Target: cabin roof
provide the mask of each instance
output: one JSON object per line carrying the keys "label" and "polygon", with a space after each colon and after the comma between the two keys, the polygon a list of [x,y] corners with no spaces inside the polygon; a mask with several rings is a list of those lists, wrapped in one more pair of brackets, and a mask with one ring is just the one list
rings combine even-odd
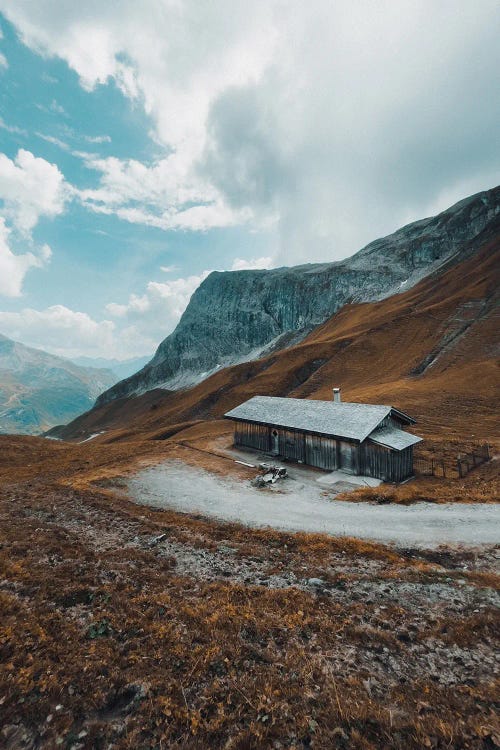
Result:
{"label": "cabin roof", "polygon": [[390,427],[385,427],[374,430],[369,436],[370,441],[397,450],[402,450],[422,441],[422,438],[416,436],[401,429]]}
{"label": "cabin roof", "polygon": [[411,418],[390,406],[328,401],[260,396],[256,396],[224,414],[226,418],[328,435],[359,441],[365,440],[378,426],[382,420],[392,412],[408,423],[415,422]]}

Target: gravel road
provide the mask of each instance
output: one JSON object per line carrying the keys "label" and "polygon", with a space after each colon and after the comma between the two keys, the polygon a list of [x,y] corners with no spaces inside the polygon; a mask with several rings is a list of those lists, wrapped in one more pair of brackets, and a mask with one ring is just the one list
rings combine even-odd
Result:
{"label": "gravel road", "polygon": [[300,479],[288,479],[271,488],[259,489],[252,487],[249,482],[220,477],[198,468],[171,461],[140,472],[127,482],[129,494],[137,502],[156,507],[166,507],[188,513],[194,513],[256,527],[268,526],[287,531],[304,531],[351,536],[386,542],[430,548],[445,544],[451,545],[458,544],[473,546],[494,544],[500,542],[500,509],[499,505],[475,504],[445,504],[420,503],[409,506],[351,503],[332,499],[322,486],[313,481],[307,482]]}

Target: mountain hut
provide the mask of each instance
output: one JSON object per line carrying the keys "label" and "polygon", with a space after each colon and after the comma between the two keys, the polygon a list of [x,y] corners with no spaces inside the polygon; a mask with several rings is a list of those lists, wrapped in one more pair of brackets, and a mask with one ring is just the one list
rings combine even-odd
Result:
{"label": "mountain hut", "polygon": [[416,421],[392,406],[341,402],[340,388],[334,388],[332,401],[257,396],[252,398],[225,414],[225,418],[234,421],[234,445],[255,449],[291,460],[328,470],[339,469],[347,473],[373,477],[392,482],[401,482],[413,475],[413,446],[422,439],[402,429]]}

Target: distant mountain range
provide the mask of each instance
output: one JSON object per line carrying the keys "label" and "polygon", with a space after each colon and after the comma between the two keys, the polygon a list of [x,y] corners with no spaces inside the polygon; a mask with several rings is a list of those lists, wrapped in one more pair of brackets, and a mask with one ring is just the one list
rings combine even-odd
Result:
{"label": "distant mountain range", "polygon": [[14,341],[0,334],[0,433],[38,434],[58,424],[66,423],[91,407],[98,395],[116,381],[116,375],[108,369],[101,369],[79,366],[70,361],[24,345]]}
{"label": "distant mountain range", "polygon": [[108,369],[116,375],[116,380],[120,380],[129,377],[145,366],[151,359],[151,355],[124,360],[97,358],[93,358],[84,356],[71,359],[76,365],[88,368]]}

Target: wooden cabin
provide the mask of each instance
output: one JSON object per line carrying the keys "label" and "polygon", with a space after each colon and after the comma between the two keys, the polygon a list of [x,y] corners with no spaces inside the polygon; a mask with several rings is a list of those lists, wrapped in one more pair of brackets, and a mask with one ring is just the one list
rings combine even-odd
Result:
{"label": "wooden cabin", "polygon": [[347,473],[378,478],[385,481],[400,482],[413,475],[413,446],[422,439],[407,432],[402,428],[415,423],[414,419],[391,406],[341,402],[339,389],[334,389],[334,397],[332,401],[256,396],[225,414],[226,418],[234,421],[234,445],[250,448],[327,470],[339,469]]}

